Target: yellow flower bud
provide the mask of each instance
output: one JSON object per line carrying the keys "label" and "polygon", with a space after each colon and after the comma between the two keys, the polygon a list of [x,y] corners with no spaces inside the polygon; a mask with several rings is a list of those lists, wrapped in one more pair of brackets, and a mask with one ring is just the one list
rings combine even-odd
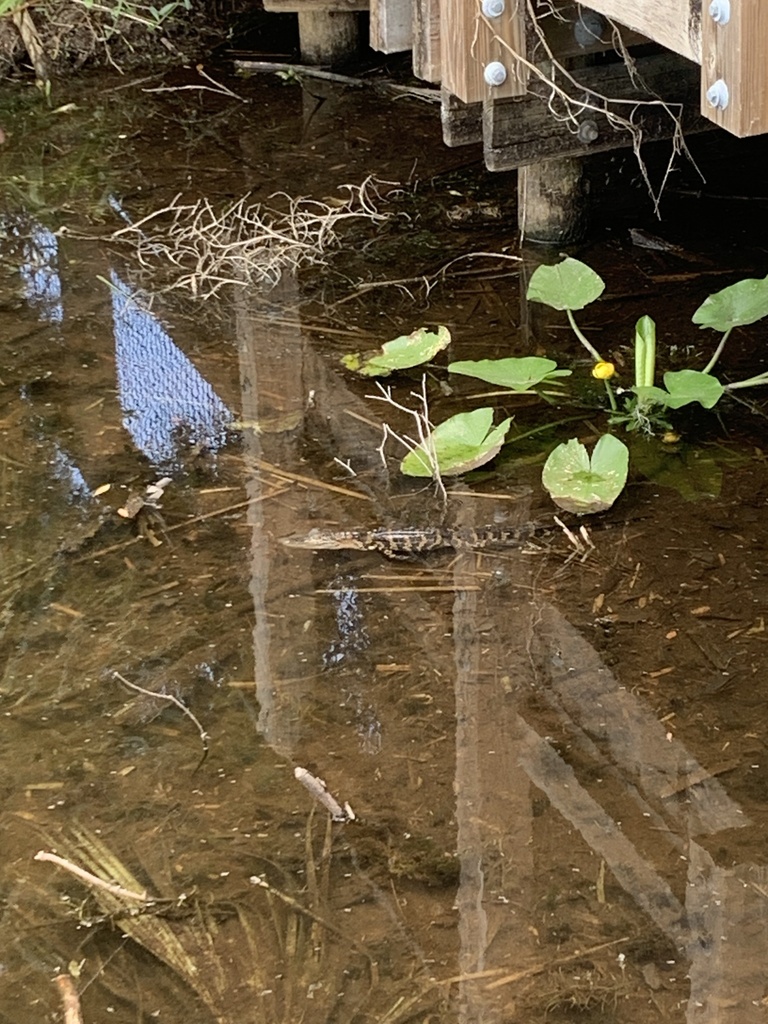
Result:
{"label": "yellow flower bud", "polygon": [[600,380],[607,380],[614,376],[615,372],[615,367],[613,363],[605,361],[601,361],[596,363],[591,372],[593,377]]}

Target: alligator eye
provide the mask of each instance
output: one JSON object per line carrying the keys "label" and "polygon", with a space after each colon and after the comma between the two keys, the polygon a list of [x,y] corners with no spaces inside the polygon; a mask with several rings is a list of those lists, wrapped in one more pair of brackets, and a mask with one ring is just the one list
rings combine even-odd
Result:
{"label": "alligator eye", "polygon": [[594,378],[602,380],[607,380],[614,376],[615,372],[615,367],[613,363],[605,361],[599,361],[594,366],[591,372]]}

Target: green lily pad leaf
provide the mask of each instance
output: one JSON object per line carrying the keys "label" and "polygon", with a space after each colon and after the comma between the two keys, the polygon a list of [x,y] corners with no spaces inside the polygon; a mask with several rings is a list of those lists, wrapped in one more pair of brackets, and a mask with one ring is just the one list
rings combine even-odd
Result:
{"label": "green lily pad leaf", "polygon": [[527,292],[527,300],[540,302],[558,310],[579,310],[598,298],[604,290],[606,283],[587,265],[569,256],[559,264],[552,266],[539,266],[531,277]]}
{"label": "green lily pad leaf", "polygon": [[407,335],[398,337],[383,344],[380,350],[366,353],[351,353],[342,357],[341,362],[346,368],[365,376],[386,376],[395,370],[410,368],[429,361],[440,351],[446,348],[452,342],[449,328],[440,325],[435,333],[426,328],[420,328]]}
{"label": "green lily pad leaf", "polygon": [[746,279],[736,283],[708,297],[693,314],[692,321],[702,327],[710,327],[723,333],[731,328],[751,324],[768,315],[768,277],[761,279]]}
{"label": "green lily pad leaf", "polygon": [[498,452],[503,444],[511,423],[511,416],[496,427],[492,426],[494,410],[488,406],[471,412],[457,414],[437,426],[428,437],[426,446],[421,445],[409,453],[401,462],[400,469],[405,476],[430,477],[434,475],[432,458],[429,453],[433,452],[441,476],[457,475],[474,469],[491,460]]}
{"label": "green lily pad leaf", "polygon": [[695,370],[686,369],[679,371],[670,371],[664,374],[664,384],[669,394],[666,404],[672,408],[678,408],[692,402],[698,402],[706,409],[712,408],[722,396],[724,389],[718,379],[711,375]]}
{"label": "green lily pad leaf", "polygon": [[545,381],[570,375],[572,371],[567,369],[558,369],[555,361],[540,357],[512,357],[496,360],[462,361],[450,363],[448,367],[449,372],[476,378],[492,384],[519,392],[524,392]]}
{"label": "green lily pad leaf", "polygon": [[546,461],[542,475],[542,483],[557,506],[578,514],[594,513],[610,508],[625,486],[628,472],[629,451],[626,445],[613,435],[607,434],[600,437],[593,450],[591,458],[583,444],[574,438],[554,449]]}
{"label": "green lily pad leaf", "polygon": [[632,390],[645,405],[659,404],[675,409],[697,401],[705,408],[712,408],[722,396],[725,390],[717,378],[710,374],[687,369],[679,371],[670,371],[664,374],[665,390],[656,386],[646,387],[633,386]]}

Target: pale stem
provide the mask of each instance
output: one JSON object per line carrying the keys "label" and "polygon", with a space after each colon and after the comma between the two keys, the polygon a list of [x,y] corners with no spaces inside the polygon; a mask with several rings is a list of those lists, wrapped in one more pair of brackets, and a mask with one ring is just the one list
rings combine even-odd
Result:
{"label": "pale stem", "polygon": [[566,311],[571,327],[579,340],[587,350],[596,362],[603,362],[602,357],[582,332],[576,323],[571,310],[566,308]]}

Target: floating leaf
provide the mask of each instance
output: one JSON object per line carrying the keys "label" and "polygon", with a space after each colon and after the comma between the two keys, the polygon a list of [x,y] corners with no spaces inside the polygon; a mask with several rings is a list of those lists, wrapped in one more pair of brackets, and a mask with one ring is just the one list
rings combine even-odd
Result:
{"label": "floating leaf", "polygon": [[493,408],[485,407],[471,412],[457,414],[437,426],[430,435],[425,446],[421,445],[412,451],[402,460],[400,468],[404,476],[429,477],[434,475],[433,469],[432,452],[440,475],[457,475],[479,467],[492,459],[498,452],[503,444],[512,419],[507,417],[499,426],[493,428]]}
{"label": "floating leaf", "polygon": [[598,298],[604,290],[605,285],[601,278],[587,265],[568,256],[560,263],[553,266],[539,266],[531,277],[527,292],[527,300],[540,302],[558,310],[579,310]]}
{"label": "floating leaf", "polygon": [[628,472],[628,447],[613,435],[605,434],[599,439],[594,448],[591,459],[584,445],[575,438],[556,447],[546,461],[542,475],[542,483],[558,506],[578,514],[593,513],[607,509],[613,504],[625,485]]}
{"label": "floating leaf", "polygon": [[679,371],[670,371],[664,374],[664,384],[670,396],[667,400],[667,404],[672,408],[678,408],[692,402],[699,402],[703,407],[708,409],[714,406],[723,394],[724,388],[716,377],[699,371],[686,369]]}
{"label": "floating leaf", "polygon": [[708,297],[693,314],[692,321],[702,327],[708,327],[724,332],[736,326],[748,325],[768,315],[768,277],[761,279],[746,279],[736,283]]}
{"label": "floating leaf", "polygon": [[365,353],[351,353],[342,357],[341,362],[347,368],[365,376],[386,376],[395,370],[409,368],[430,361],[438,352],[450,345],[451,339],[449,328],[440,325],[435,333],[424,327],[413,331],[410,335],[401,336],[383,344],[381,350]]}
{"label": "floating leaf", "polygon": [[569,375],[572,371],[565,369],[558,370],[555,361],[540,357],[512,357],[497,360],[461,361],[449,364],[448,371],[479,379],[498,386],[509,388],[514,391],[524,392],[542,382]]}

